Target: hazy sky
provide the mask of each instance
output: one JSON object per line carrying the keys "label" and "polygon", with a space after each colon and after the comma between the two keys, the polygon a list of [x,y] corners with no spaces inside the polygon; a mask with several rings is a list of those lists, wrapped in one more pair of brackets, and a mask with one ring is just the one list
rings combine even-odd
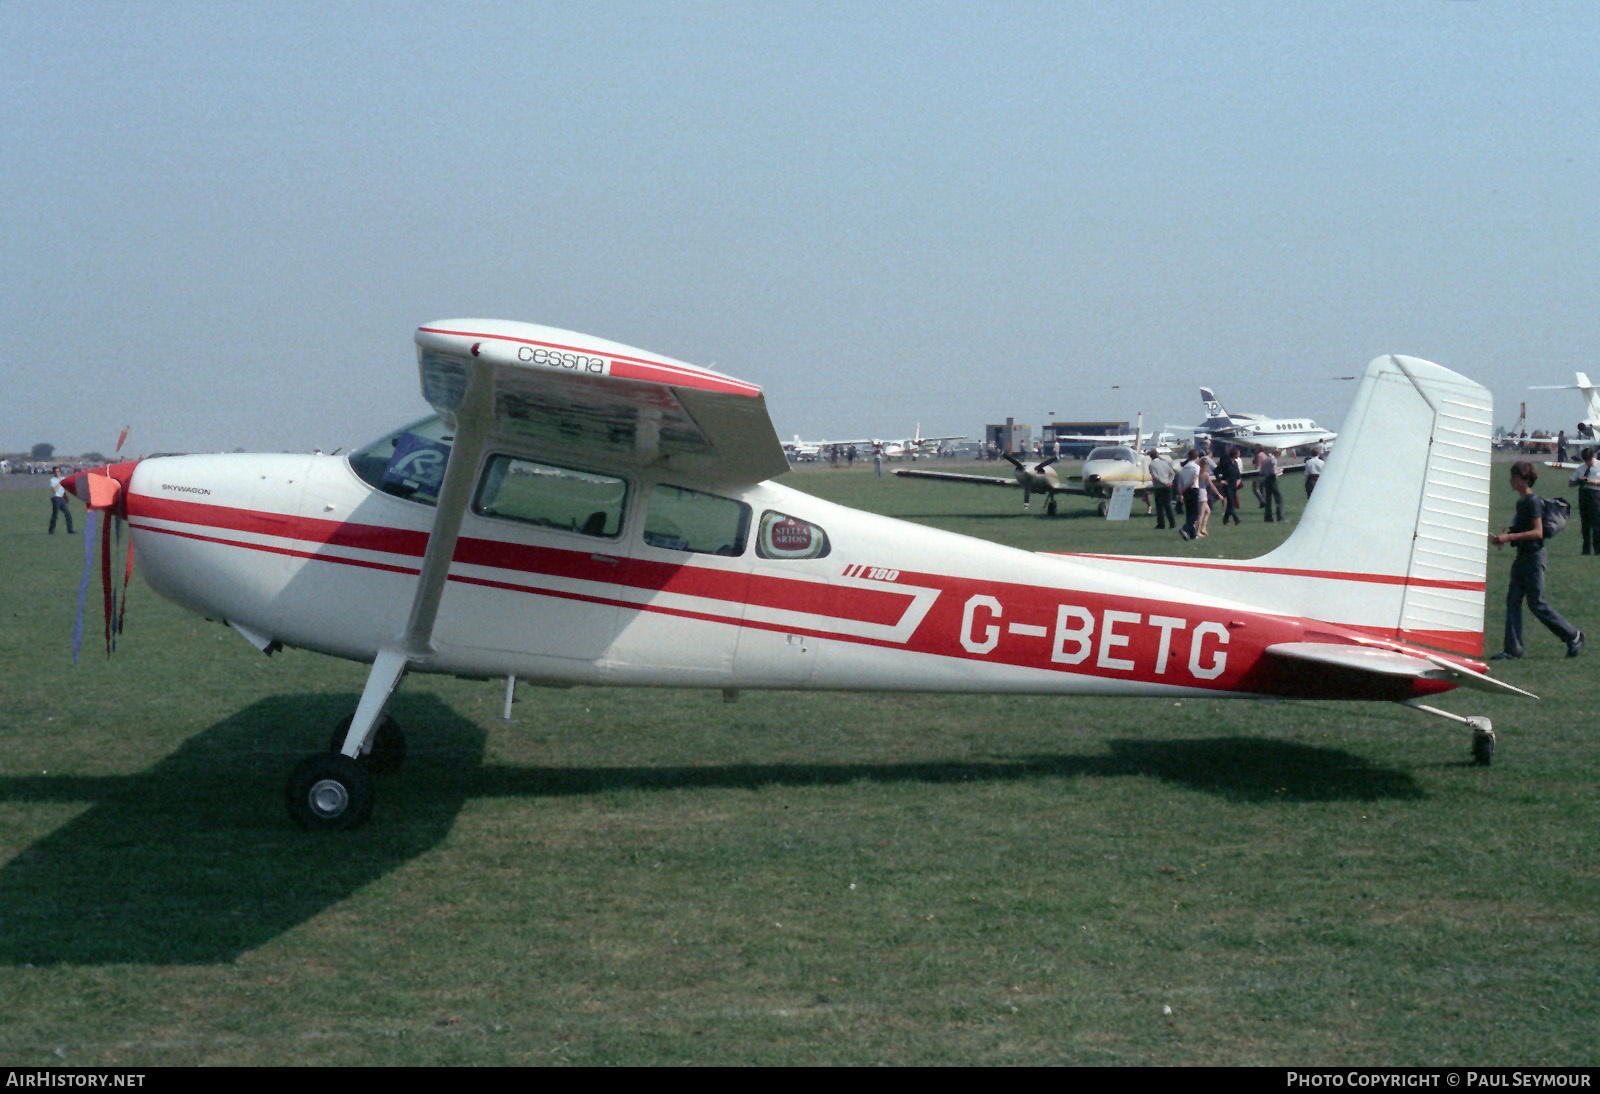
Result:
{"label": "hazy sky", "polygon": [[0,311],[5,323],[0,452],[48,440],[64,452],[109,448],[126,423],[131,451],[352,446],[422,411],[411,332],[433,319],[487,315],[573,328],[722,370],[763,386],[781,436],[973,433],[1005,416],[1198,422],[1198,384],[1213,384],[1229,408],[1310,416],[1337,428],[1364,363],[1385,351],[1432,358],[1489,385],[1503,425],[1527,399],[1532,425],[1572,428],[1578,397],[1524,389],[1600,370],[1600,3],[1425,0],[997,4],[75,3],[4,0],[0,4]]}

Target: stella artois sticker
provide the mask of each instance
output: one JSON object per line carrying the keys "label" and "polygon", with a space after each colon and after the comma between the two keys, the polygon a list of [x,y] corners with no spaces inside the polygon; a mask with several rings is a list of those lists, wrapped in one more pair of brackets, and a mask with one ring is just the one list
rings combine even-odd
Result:
{"label": "stella artois sticker", "polygon": [[828,545],[826,534],[817,526],[781,513],[769,511],[762,516],[758,545],[761,556],[777,559],[805,559],[821,557],[827,553]]}

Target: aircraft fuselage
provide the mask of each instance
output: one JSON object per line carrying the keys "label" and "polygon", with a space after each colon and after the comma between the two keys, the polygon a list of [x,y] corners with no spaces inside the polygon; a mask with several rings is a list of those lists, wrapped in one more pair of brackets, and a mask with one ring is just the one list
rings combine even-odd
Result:
{"label": "aircraft fuselage", "polygon": [[[643,469],[630,477],[621,528],[612,538],[523,524],[469,511],[463,519],[429,652],[413,669],[475,677],[511,676],[548,683],[1156,695],[1231,693],[1404,699],[1450,688],[1440,680],[1408,679],[1383,685],[1292,672],[1263,652],[1274,643],[1363,640],[1356,628],[1292,617],[1204,591],[1171,560],[1103,560],[1034,554],[845,508],[769,482],[723,494],[750,509],[750,535],[734,554],[674,550],[644,535],[652,487],[667,480]],[[126,503],[142,573],[157,592],[203,615],[231,623],[259,646],[272,642],[370,662],[404,627],[435,510],[370,487],[343,457],[215,455],[146,459],[134,470]],[[775,516],[825,533],[829,549],[822,558],[764,557],[754,548],[759,520]]]}

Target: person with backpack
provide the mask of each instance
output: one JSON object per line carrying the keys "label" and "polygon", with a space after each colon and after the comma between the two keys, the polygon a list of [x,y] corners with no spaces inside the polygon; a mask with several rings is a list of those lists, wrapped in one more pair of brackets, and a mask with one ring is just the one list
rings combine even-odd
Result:
{"label": "person with backpack", "polygon": [[1507,595],[1503,648],[1489,660],[1520,659],[1523,655],[1521,603],[1526,600],[1531,613],[1566,644],[1568,658],[1579,656],[1584,640],[1584,634],[1565,620],[1545,601],[1545,574],[1546,502],[1533,493],[1538,471],[1530,461],[1517,461],[1510,469],[1510,485],[1519,496],[1514,522],[1506,531],[1488,538],[1497,548],[1511,542],[1518,551],[1513,561]]}

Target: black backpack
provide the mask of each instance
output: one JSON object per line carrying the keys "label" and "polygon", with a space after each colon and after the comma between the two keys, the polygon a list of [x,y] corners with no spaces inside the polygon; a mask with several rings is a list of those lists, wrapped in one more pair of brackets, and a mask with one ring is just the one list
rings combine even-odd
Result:
{"label": "black backpack", "polygon": [[1566,527],[1570,518],[1571,508],[1570,502],[1564,497],[1541,499],[1543,506],[1543,537],[1547,540],[1554,536]]}

